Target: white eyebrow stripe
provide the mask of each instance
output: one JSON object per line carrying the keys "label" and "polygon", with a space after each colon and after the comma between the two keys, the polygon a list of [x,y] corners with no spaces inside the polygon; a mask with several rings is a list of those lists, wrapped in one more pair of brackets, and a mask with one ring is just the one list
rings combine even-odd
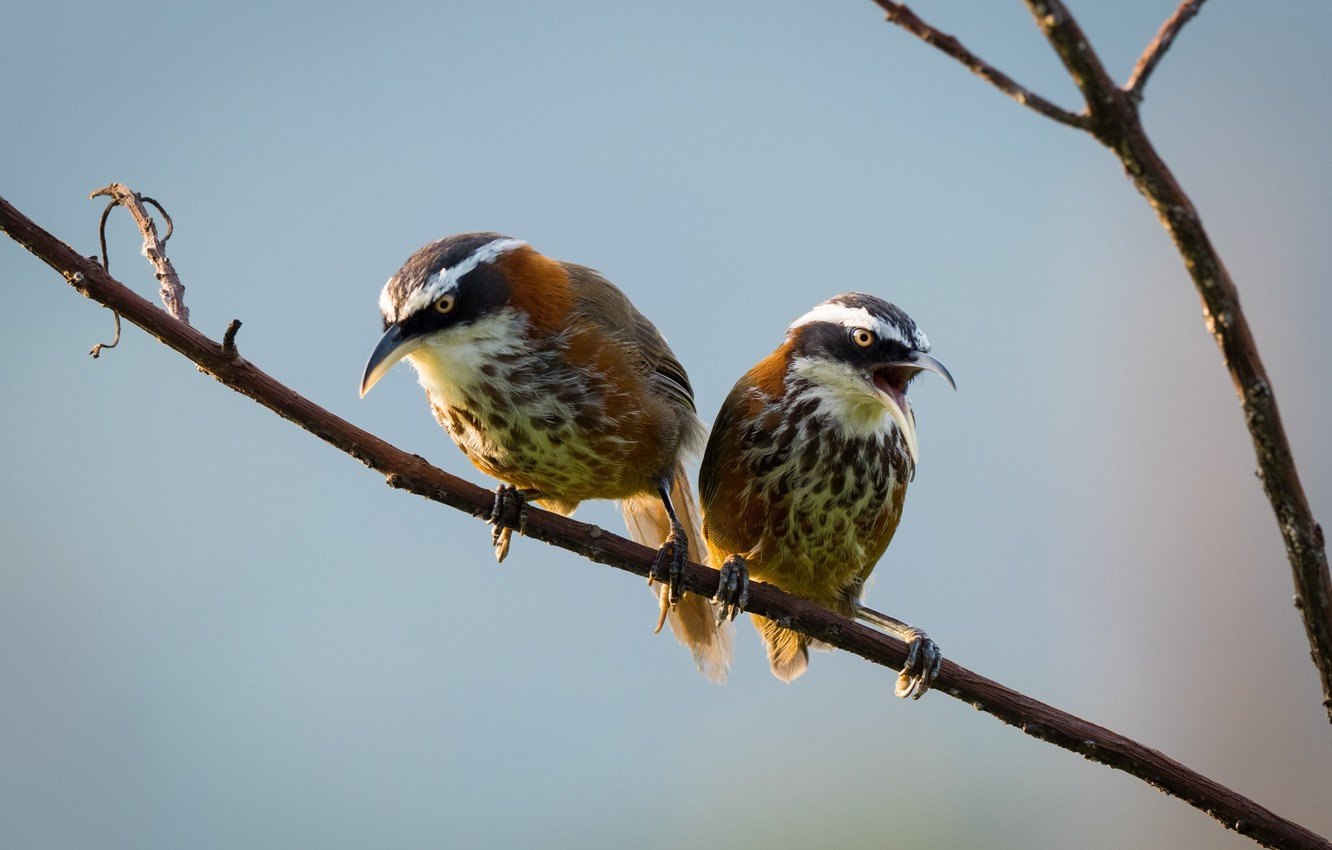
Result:
{"label": "white eyebrow stripe", "polygon": [[789,325],[788,332],[802,326],[819,322],[838,324],[848,328],[865,328],[871,330],[881,339],[890,339],[914,348],[916,342],[905,338],[899,328],[880,319],[862,307],[851,307],[835,302],[826,302],[818,305]]}
{"label": "white eyebrow stripe", "polygon": [[500,255],[526,245],[526,241],[504,237],[492,241],[480,247],[457,265],[443,269],[428,278],[422,286],[412,293],[399,305],[395,315],[390,315],[393,305],[389,293],[393,278],[386,284],[378,302],[385,317],[395,322],[413,314],[448,293],[457,290],[460,279],[481,264],[492,262]]}
{"label": "white eyebrow stripe", "polygon": [[390,291],[394,278],[390,278],[386,283],[381,291],[378,302],[381,313],[385,318],[391,321],[396,318],[393,314],[393,306]]}

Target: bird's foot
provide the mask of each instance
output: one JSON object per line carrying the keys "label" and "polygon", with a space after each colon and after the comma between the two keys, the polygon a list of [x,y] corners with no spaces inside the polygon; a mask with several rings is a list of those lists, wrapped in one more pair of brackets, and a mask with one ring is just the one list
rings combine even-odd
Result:
{"label": "bird's foot", "polygon": [[515,508],[519,511],[518,527],[519,533],[525,533],[527,500],[523,491],[513,485],[501,484],[496,488],[494,502],[487,521],[492,525],[492,542],[497,562],[503,562],[508,553],[510,547],[512,528],[505,524],[505,519],[511,510]]}
{"label": "bird's foot", "polygon": [[672,524],[672,529],[658,551],[649,576],[649,582],[660,581],[665,582],[667,590],[664,596],[667,605],[673,605],[678,602],[683,592],[682,588],[685,565],[688,561],[688,543],[683,527],[677,522]]}
{"label": "bird's foot", "polygon": [[738,554],[733,554],[726,558],[720,569],[720,578],[717,592],[712,601],[717,604],[716,617],[718,626],[727,620],[732,620],[747,607],[749,574],[744,558]]}
{"label": "bird's foot", "polygon": [[901,698],[919,699],[931,688],[939,672],[943,658],[941,651],[937,645],[925,632],[892,617],[861,605],[857,603],[855,613],[856,617],[880,628],[907,643],[908,653],[895,687],[895,695]]}
{"label": "bird's foot", "polygon": [[919,699],[929,690],[938,674],[944,657],[936,643],[922,631],[911,626],[903,638],[908,642],[908,654],[895,686],[895,695],[901,698]]}

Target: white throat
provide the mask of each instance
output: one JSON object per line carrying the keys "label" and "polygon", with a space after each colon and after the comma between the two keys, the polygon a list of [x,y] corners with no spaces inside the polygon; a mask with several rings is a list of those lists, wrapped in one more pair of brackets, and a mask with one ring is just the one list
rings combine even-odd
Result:
{"label": "white throat", "polygon": [[466,399],[475,397],[477,388],[496,379],[485,374],[482,367],[496,362],[497,358],[508,359],[525,350],[526,322],[513,308],[505,308],[494,314],[468,324],[447,329],[428,338],[424,344],[406,356],[418,375],[418,379],[433,404],[441,407],[464,406]]}
{"label": "white throat", "polygon": [[812,387],[806,393],[820,402],[821,409],[826,412],[847,436],[861,438],[890,435],[898,429],[891,416],[869,386],[860,370],[849,365],[821,358],[796,357],[789,367],[788,380],[793,377],[808,381]]}

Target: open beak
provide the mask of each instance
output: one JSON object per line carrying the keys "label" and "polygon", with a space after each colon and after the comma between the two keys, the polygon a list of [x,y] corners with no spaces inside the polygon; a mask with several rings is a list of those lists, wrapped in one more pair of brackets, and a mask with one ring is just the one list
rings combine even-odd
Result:
{"label": "open beak", "polygon": [[942,376],[955,391],[956,384],[947,368],[935,358],[922,352],[912,352],[905,360],[879,365],[871,373],[871,381],[881,402],[901,432],[909,454],[914,464],[918,463],[919,451],[913,411],[905,393],[906,382],[914,374],[921,371],[930,371]]}
{"label": "open beak", "polygon": [[394,324],[389,326],[369,358],[365,368],[360,388],[360,395],[362,399],[376,383],[399,361],[424,343],[424,336],[404,332],[400,325]]}
{"label": "open beak", "polygon": [[915,352],[911,355],[910,364],[920,371],[930,371],[936,373],[949,383],[950,387],[956,391],[956,384],[948,369],[939,361],[930,355],[919,352]]}

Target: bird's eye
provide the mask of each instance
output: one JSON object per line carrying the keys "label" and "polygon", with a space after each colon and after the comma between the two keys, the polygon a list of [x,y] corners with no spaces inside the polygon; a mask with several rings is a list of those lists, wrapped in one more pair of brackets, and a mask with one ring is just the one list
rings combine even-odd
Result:
{"label": "bird's eye", "polygon": [[452,312],[456,306],[457,300],[456,296],[452,294],[446,294],[434,302],[434,308],[436,312],[443,315]]}
{"label": "bird's eye", "polygon": [[867,348],[873,345],[876,340],[875,334],[867,329],[861,328],[857,328],[852,330],[851,337],[854,343],[861,348]]}

